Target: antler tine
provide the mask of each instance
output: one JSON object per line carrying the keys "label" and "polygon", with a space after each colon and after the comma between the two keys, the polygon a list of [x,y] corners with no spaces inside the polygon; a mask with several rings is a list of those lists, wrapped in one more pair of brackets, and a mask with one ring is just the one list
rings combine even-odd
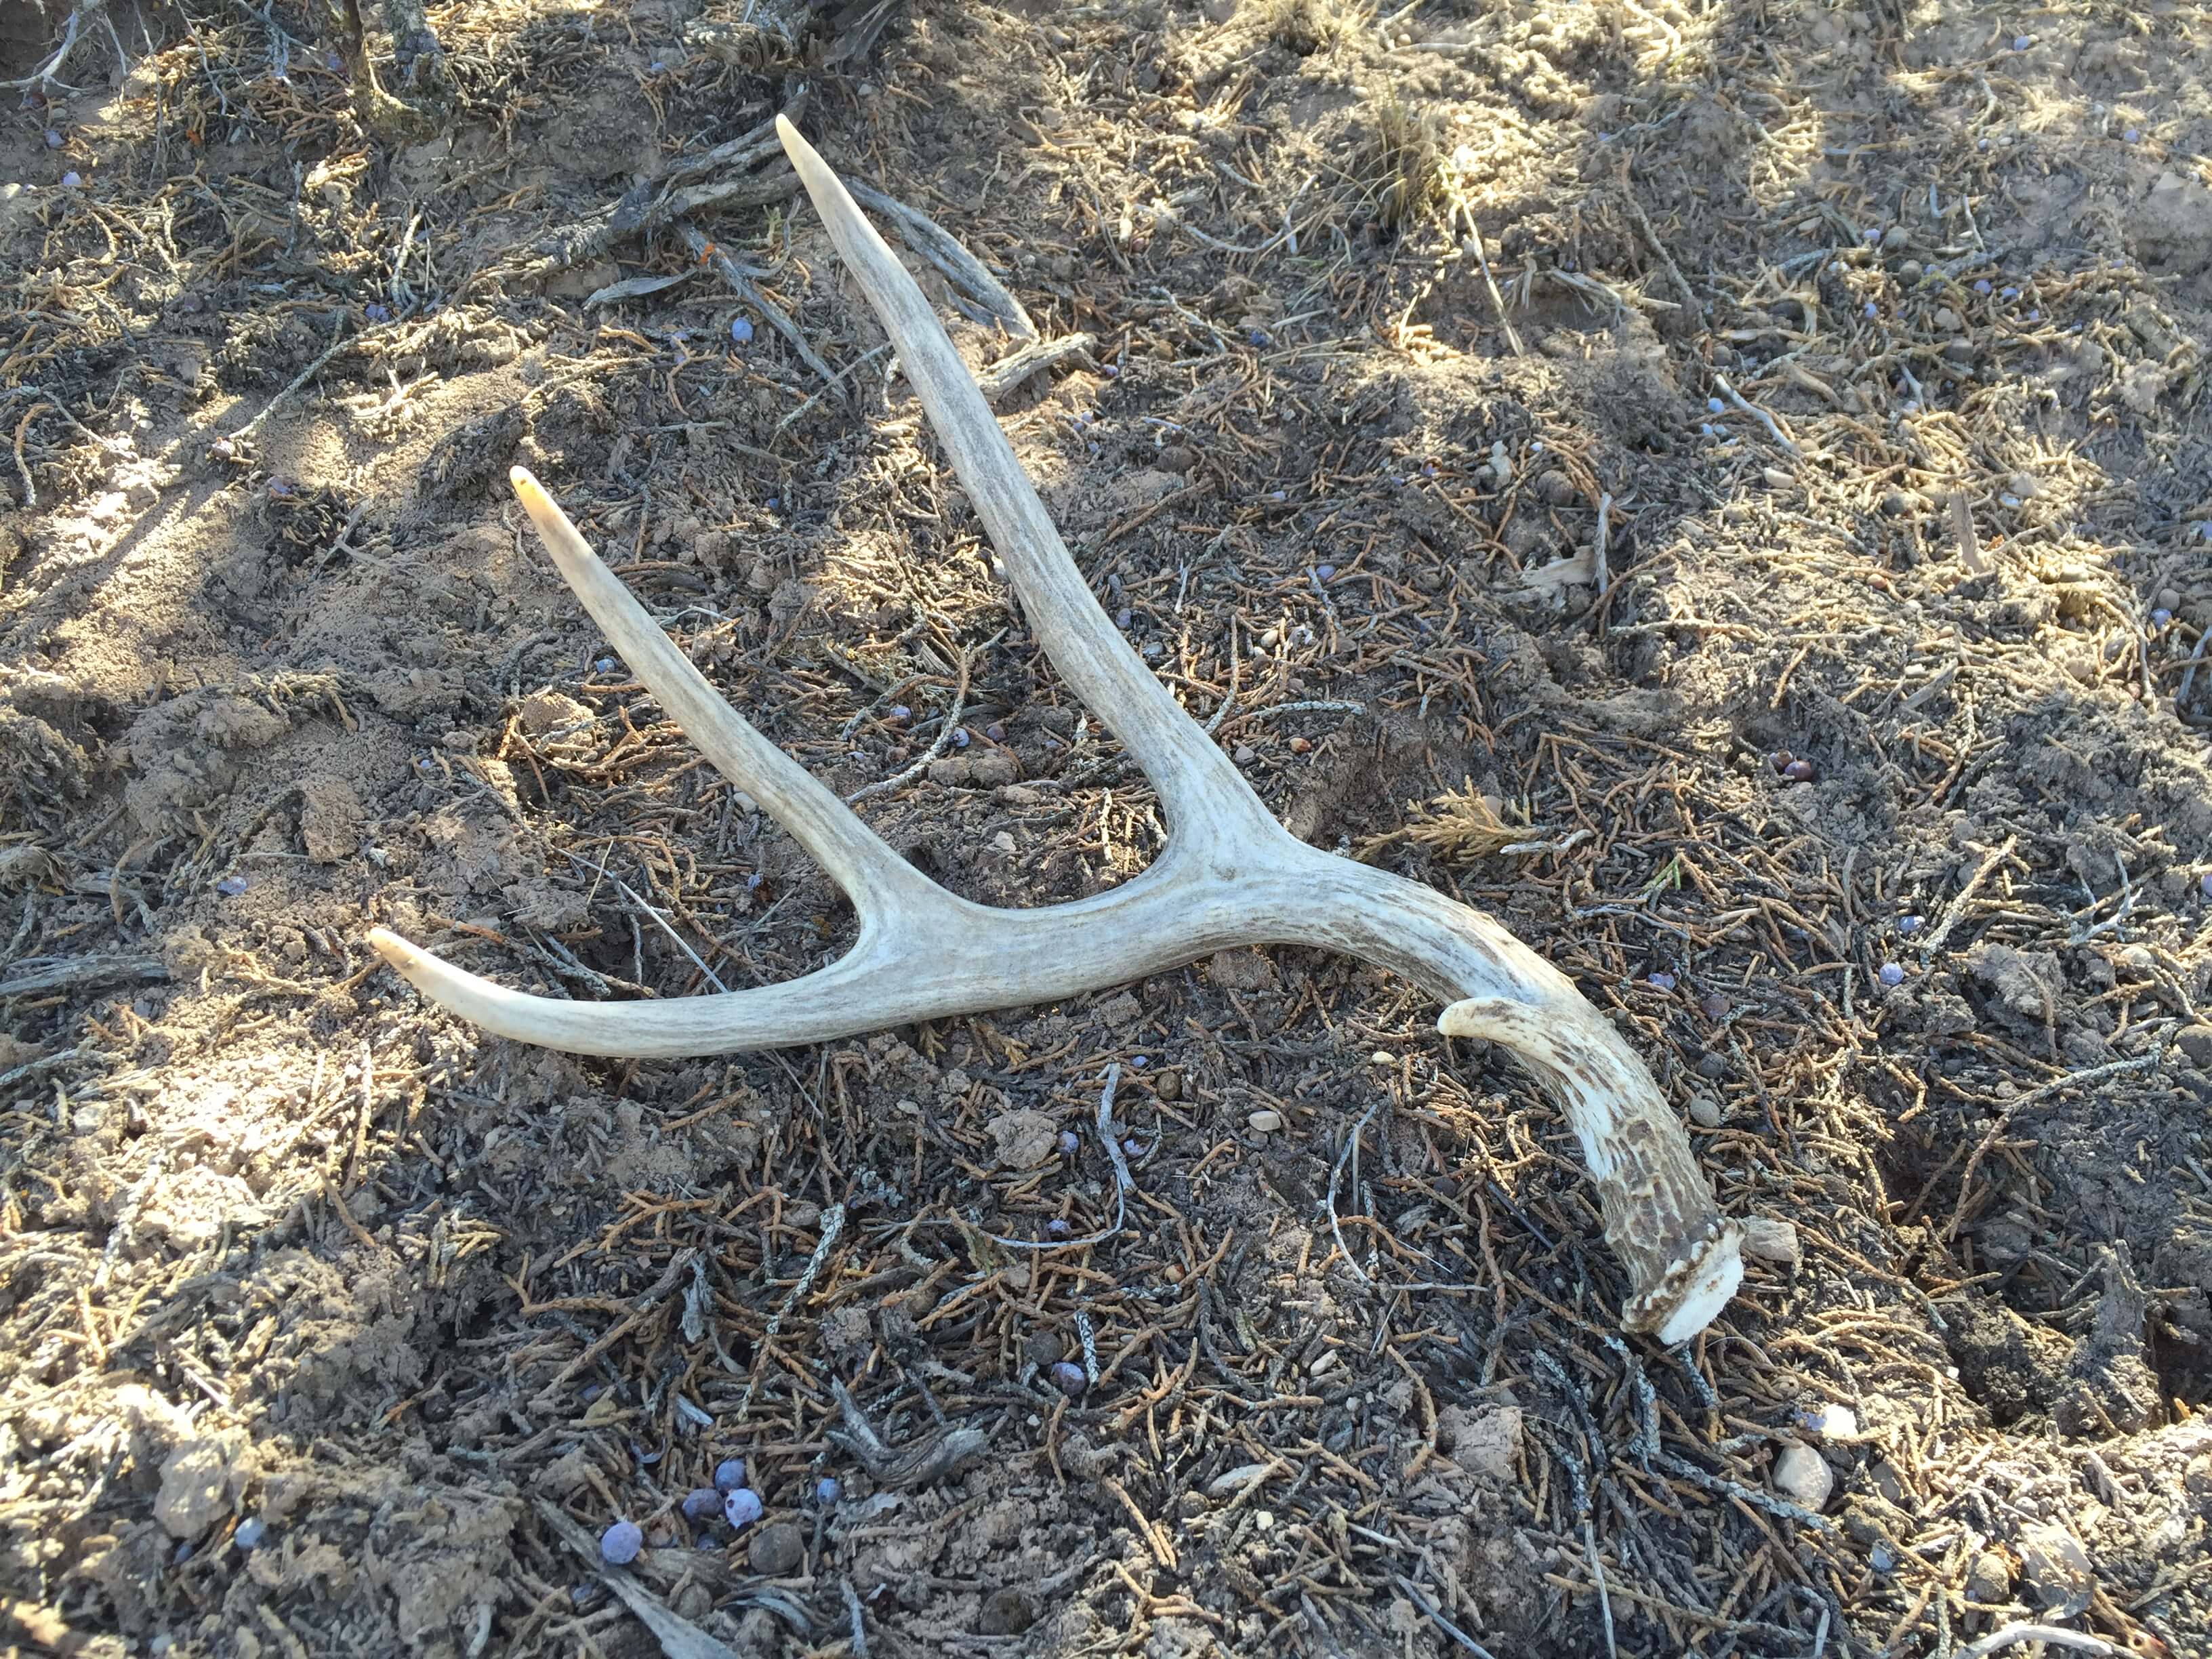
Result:
{"label": "antler tine", "polygon": [[1101,611],[1030,481],[924,295],[831,170],[787,118],[778,116],[777,131],[830,237],[894,343],[899,362],[1024,604],[1026,618],[1054,666],[1093,716],[1104,721],[1142,766],[1166,806],[1172,832],[1188,853],[1193,843],[1265,843],[1290,839],[1213,740],[1192,721]]}
{"label": "antler tine", "polygon": [[816,858],[864,913],[901,900],[926,902],[943,896],[940,889],[891,850],[835,794],[749,723],[720,696],[620,580],[609,570],[556,503],[528,471],[517,466],[510,471],[510,482],[560,573],[611,644],[692,742],[732,781],[754,796],[763,810]]}

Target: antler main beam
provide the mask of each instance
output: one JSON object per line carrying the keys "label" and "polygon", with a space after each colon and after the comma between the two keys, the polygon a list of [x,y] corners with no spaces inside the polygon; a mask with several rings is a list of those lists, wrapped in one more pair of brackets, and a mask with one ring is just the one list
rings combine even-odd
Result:
{"label": "antler main beam", "polygon": [[1492,1041],[1516,1054],[1567,1114],[1598,1188],[1606,1235],[1632,1280],[1622,1326],[1675,1343],[1706,1326],[1741,1281],[1740,1229],[1721,1218],[1680,1125],[1649,1072],[1614,1029],[1560,974],[1497,923],[1421,884],[1306,847],[1281,827],[1218,747],[1175,702],[1099,608],[990,410],[920,291],[823,161],[787,121],[778,121],[781,140],[835,242],[891,338],[902,365],[1003,560],[1031,629],[1061,676],[1140,763],[1158,790],[1173,831],[1165,852],[1143,876],[1093,898],[1040,909],[997,910],[950,895],[902,860],[831,793],[731,708],[605,565],[533,477],[517,468],[512,483],[557,567],[613,646],[702,750],[822,863],[854,901],[860,927],[852,951],[831,966],[793,981],[716,995],[586,1005],[519,994],[453,967],[380,927],[369,938],[387,961],[431,1000],[501,1036],[576,1053],[637,1058],[683,1057],[830,1040],[903,1024],[1055,1000],[1180,966],[1225,947],[1291,943],[1335,951],[1401,973],[1445,1002],[1440,1031]]}

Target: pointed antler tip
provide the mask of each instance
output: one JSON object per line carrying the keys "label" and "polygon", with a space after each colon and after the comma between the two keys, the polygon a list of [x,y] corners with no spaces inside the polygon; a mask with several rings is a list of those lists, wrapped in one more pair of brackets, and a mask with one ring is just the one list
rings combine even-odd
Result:
{"label": "pointed antler tip", "polygon": [[410,959],[420,954],[413,945],[396,933],[381,927],[372,927],[368,935],[368,942],[383,958],[386,963],[396,968],[403,967]]}

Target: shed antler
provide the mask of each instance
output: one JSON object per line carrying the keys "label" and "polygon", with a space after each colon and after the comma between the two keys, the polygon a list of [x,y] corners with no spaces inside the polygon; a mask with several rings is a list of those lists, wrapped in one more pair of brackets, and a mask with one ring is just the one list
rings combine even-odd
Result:
{"label": "shed antler", "polygon": [[1741,1280],[1740,1229],[1721,1218],[1680,1126],[1645,1066],[1569,981],[1497,923],[1421,884],[1306,846],[1278,824],[1221,750],[1177,705],[1101,611],[989,410],[920,291],[814,149],[785,121],[781,137],[842,258],[859,279],[1008,571],[1030,624],[1061,676],[1142,765],[1161,797],[1173,835],[1153,867],[1126,884],[1085,900],[1039,909],[997,910],[947,894],[884,844],[830,791],[730,708],[602,562],[532,477],[518,468],[512,483],[557,567],[615,648],[710,760],[817,857],[851,897],[860,923],[854,949],[835,964],[787,984],[668,1000],[581,1004],[515,993],[453,967],[380,928],[370,940],[427,997],[501,1036],[577,1053],[637,1058],[689,1056],[836,1039],[887,1026],[1052,1000],[1171,969],[1230,946],[1290,943],[1340,951],[1402,974],[1448,1003],[1437,1024],[1446,1036],[1487,1038],[1513,1052],[1566,1111],[1601,1194],[1605,1234],[1631,1276],[1623,1328],[1678,1342],[1705,1328]]}

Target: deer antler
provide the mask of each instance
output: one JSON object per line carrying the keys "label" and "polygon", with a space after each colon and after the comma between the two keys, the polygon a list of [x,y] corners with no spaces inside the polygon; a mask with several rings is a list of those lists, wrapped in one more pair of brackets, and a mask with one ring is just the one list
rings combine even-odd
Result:
{"label": "deer antler", "polygon": [[422,994],[497,1035],[577,1053],[638,1058],[687,1056],[829,1040],[897,1024],[1054,1000],[1180,966],[1224,947],[1291,943],[1340,951],[1402,974],[1448,1003],[1438,1023],[1444,1035],[1488,1038],[1514,1053],[1567,1112],[1600,1193],[1605,1233],[1632,1279],[1622,1326],[1674,1343],[1716,1316],[1741,1280],[1740,1229],[1721,1218],[1681,1127],[1646,1067],[1569,981],[1497,923],[1421,884],[1305,846],[1278,824],[1222,750],[1181,708],[1101,611],[993,416],[921,294],[820,157],[786,120],[781,138],[844,260],[857,276],[1009,573],[1030,626],[1061,676],[1141,764],[1158,790],[1173,830],[1165,851],[1141,877],[1089,899],[1039,909],[995,910],[948,894],[899,857],[819,782],[731,709],[606,568],[532,476],[517,468],[512,483],[561,573],[623,659],[711,761],[817,858],[853,900],[860,924],[854,949],[836,964],[786,984],[669,1000],[580,1004],[516,993],[459,969],[380,928],[370,941]]}

